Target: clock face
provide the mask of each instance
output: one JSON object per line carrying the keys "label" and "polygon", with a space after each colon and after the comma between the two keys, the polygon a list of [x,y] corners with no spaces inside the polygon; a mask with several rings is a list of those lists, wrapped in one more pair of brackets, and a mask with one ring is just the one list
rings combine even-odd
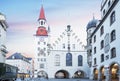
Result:
{"label": "clock face", "polygon": [[43,42],[44,40],[44,38],[42,37],[40,37],[40,41]]}

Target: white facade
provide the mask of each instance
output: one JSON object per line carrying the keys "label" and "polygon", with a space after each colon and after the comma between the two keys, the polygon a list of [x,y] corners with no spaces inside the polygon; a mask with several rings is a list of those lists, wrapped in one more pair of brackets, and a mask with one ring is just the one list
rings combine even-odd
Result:
{"label": "white facade", "polygon": [[[48,74],[50,78],[55,78],[55,77],[60,70],[61,73],[63,69],[63,74],[65,70],[68,74],[68,78],[76,77],[80,77],[75,73],[80,71],[81,73],[81,78],[87,78],[88,76],[89,69],[87,63],[87,56],[86,52],[84,48],[80,42],[80,40],[78,36],[74,34],[76,33],[74,33],[72,29],[72,32],[70,34],[70,38],[69,38],[70,40],[68,41],[68,32],[65,30],[63,35],[57,36],[61,38],[59,38],[55,41],[58,41],[54,43],[52,47],[53,47],[50,51],[50,53],[47,60],[48,60]],[[70,53],[72,54],[72,65],[69,66],[69,64],[67,67],[66,62],[70,60],[67,60],[67,54]],[[68,50],[69,45],[68,47],[68,45],[70,44],[70,50]],[[79,57],[80,56],[83,58],[81,59],[80,57],[81,60],[78,59]],[[82,71],[83,73],[84,76],[82,76]],[[80,63],[81,65],[78,64]],[[71,43],[68,43],[69,42]]]}
{"label": "white facade", "polygon": [[30,62],[31,60],[30,61],[25,57],[19,53],[16,53],[10,56],[6,59],[6,63],[14,66],[18,67],[18,74],[24,74],[30,76],[32,73],[32,63]]}
{"label": "white facade", "polygon": [[[119,66],[120,61],[120,57],[119,53],[120,47],[119,43],[120,41],[120,29],[119,25],[120,19],[120,1],[118,0],[103,0],[101,8],[101,21],[97,25],[95,29],[91,34],[89,39],[92,39],[92,41],[90,44],[87,40],[88,47],[90,47],[90,46],[92,47],[87,49],[88,53],[88,63],[90,67],[91,71],[90,76],[91,79],[105,79],[107,81],[113,80],[120,81],[119,75],[120,75],[119,69],[120,65]],[[90,27],[87,31],[87,33],[88,33],[91,28]],[[91,49],[91,53],[90,51]]]}
{"label": "white facade", "polygon": [[8,26],[7,25],[6,21],[4,20],[6,20],[4,15],[0,13],[0,61],[1,63],[5,63],[5,57],[7,52],[5,44],[6,44],[6,30]]}
{"label": "white facade", "polygon": [[[87,63],[87,54],[85,49],[83,48],[85,47],[82,43],[78,36],[76,34],[70,27],[70,25],[67,26],[67,29],[63,29],[63,33],[60,35],[58,35],[58,38],[53,43],[52,38],[50,41],[50,33],[49,28],[50,27],[46,26],[46,21],[44,13],[43,6],[41,9],[39,21],[39,26],[36,32],[35,39],[36,45],[35,50],[34,64],[34,68],[35,72],[34,77],[39,77],[56,78],[88,78],[89,74],[88,76],[89,69]],[[43,23],[44,21],[44,25]],[[47,34],[46,32],[47,30]]]}

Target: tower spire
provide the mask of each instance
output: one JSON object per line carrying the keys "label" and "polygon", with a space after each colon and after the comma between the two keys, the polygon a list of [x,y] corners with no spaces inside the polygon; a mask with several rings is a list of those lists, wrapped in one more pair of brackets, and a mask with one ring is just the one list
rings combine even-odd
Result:
{"label": "tower spire", "polygon": [[39,19],[38,20],[42,19],[46,20],[44,11],[43,4],[40,11]]}

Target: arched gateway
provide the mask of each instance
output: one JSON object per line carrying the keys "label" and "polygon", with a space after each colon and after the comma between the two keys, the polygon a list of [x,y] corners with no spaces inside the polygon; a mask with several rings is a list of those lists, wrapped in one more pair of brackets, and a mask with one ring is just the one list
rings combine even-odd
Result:
{"label": "arched gateway", "polygon": [[55,73],[55,78],[69,78],[69,74],[68,71],[64,70],[60,70]]}
{"label": "arched gateway", "polygon": [[119,64],[115,63],[114,63],[110,65],[110,72],[111,80],[119,81]]}
{"label": "arched gateway", "polygon": [[94,78],[94,80],[98,80],[98,69],[96,67],[93,72],[94,74],[93,80]]}
{"label": "arched gateway", "polygon": [[75,72],[73,78],[84,78],[85,75],[83,71],[79,70]]}
{"label": "arched gateway", "polygon": [[37,75],[39,75],[36,77],[42,78],[40,77],[47,78],[48,78],[48,74],[44,71],[39,71]]}

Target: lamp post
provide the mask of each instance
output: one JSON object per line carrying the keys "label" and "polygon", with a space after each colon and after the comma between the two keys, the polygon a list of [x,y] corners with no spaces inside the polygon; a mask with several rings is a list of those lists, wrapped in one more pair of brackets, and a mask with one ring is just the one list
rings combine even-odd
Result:
{"label": "lamp post", "polygon": [[82,71],[78,71],[78,76],[80,79],[81,72]]}

